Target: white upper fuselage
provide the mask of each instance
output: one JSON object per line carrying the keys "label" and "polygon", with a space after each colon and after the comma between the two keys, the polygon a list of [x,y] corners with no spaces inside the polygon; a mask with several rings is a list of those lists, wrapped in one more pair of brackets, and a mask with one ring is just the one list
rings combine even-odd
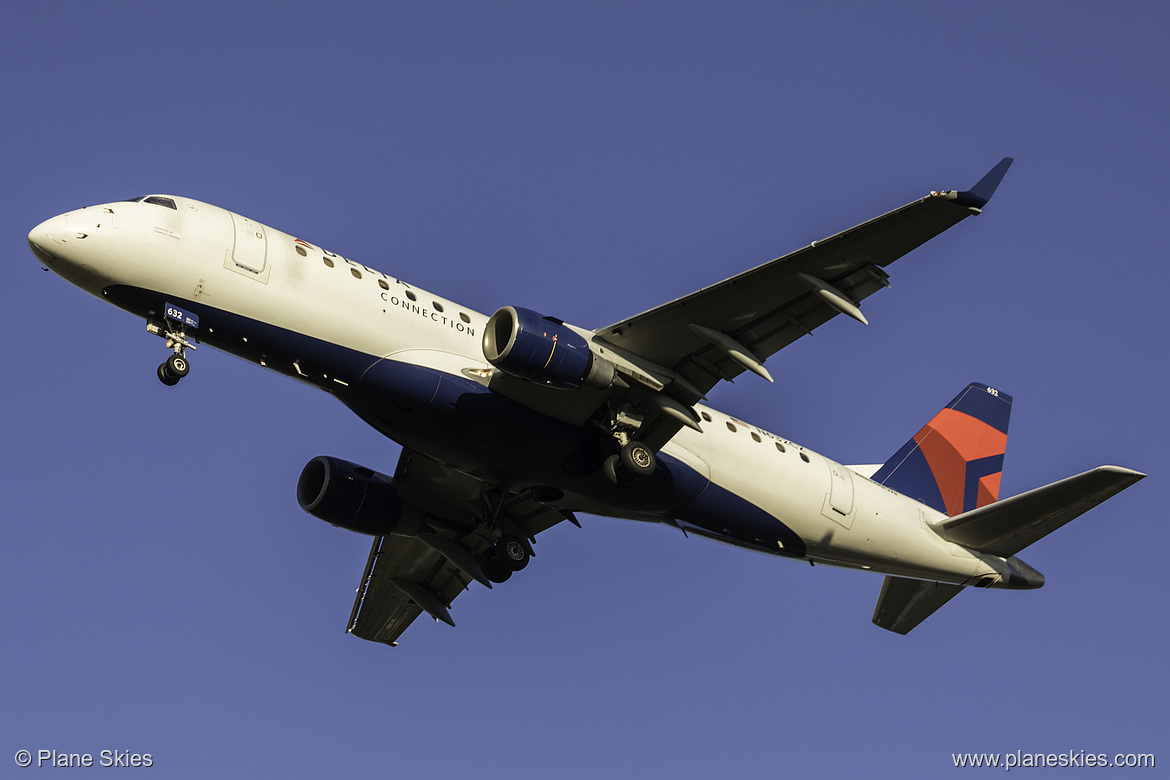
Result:
{"label": "white upper fuselage", "polygon": [[[481,341],[488,317],[264,225],[209,204],[174,196],[151,196],[157,202],[117,202],[73,211],[42,223],[28,235],[38,259],[73,284],[146,318],[161,320],[163,302],[231,315],[192,334],[200,340],[341,396],[362,384],[366,369],[380,360],[426,369],[459,381],[494,370],[483,355]],[[682,428],[660,452],[710,481],[708,496],[725,495],[780,522],[803,541],[803,550],[771,550],[819,562],[961,584],[1001,576],[1002,562],[946,541],[927,525],[942,514],[813,452],[708,407],[698,406],[703,432]],[[612,498],[612,491],[591,492],[587,482],[564,483],[566,508],[613,516],[663,520],[691,528],[685,511],[659,516]],[[418,437],[400,442],[473,474],[487,467],[481,462],[461,462],[439,441],[434,452]],[[707,534],[737,544],[746,537],[735,530],[742,517],[727,515],[727,535],[706,526]],[[294,350],[272,336],[276,332],[304,338]],[[333,360],[326,346],[363,359]],[[523,487],[524,477],[513,474],[511,487]]]}

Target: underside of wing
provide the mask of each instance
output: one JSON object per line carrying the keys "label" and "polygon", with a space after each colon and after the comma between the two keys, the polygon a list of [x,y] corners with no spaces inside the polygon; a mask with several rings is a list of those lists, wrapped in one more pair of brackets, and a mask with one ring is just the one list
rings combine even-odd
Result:
{"label": "underside of wing", "polygon": [[533,494],[507,492],[410,451],[404,449],[392,482],[408,519],[401,524],[402,534],[375,536],[346,629],[360,638],[392,645],[421,613],[453,626],[450,608],[456,596],[476,581],[489,588],[511,576],[494,555],[501,539],[523,546],[522,561],[535,554],[531,546],[536,534],[567,518],[575,522],[571,515],[540,503]]}
{"label": "underside of wing", "polygon": [[432,617],[454,625],[447,609],[456,596],[469,585],[471,578],[452,565],[439,553],[416,538],[391,536],[380,536],[375,538],[346,631],[364,639],[395,645],[399,637],[419,615],[426,611],[420,602],[427,604]]}

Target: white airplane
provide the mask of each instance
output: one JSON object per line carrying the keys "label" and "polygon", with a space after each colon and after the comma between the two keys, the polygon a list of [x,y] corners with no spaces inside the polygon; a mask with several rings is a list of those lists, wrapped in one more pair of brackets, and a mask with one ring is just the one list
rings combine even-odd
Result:
{"label": "white airplane", "polygon": [[765,358],[841,313],[865,324],[859,302],[888,284],[887,265],[985,206],[1013,161],[1006,157],[969,191],[940,191],[707,288],[593,331],[526,309],[505,305],[489,317],[273,228],[207,203],[159,194],[70,211],[36,226],[27,237],[37,260],[73,284],[141,318],[172,352],[156,373],[165,385],[175,385],[189,370],[187,351],[205,343],[329,392],[403,449],[392,478],[336,457],[314,457],[301,472],[296,495],[302,508],[330,524],[375,537],[346,629],[359,637],[392,645],[422,612],[451,625],[450,604],[473,580],[489,588],[527,566],[537,534],[579,512],[669,524],[687,533],[785,557],[885,574],[872,622],[904,635],[966,587],[1039,588],[1045,579],[1015,554],[1145,476],[1130,469],[1106,465],[1002,501],[997,500],[1012,398],[990,385],[970,384],[881,467],[848,467],[701,403],[717,384],[749,371],[771,382]]}

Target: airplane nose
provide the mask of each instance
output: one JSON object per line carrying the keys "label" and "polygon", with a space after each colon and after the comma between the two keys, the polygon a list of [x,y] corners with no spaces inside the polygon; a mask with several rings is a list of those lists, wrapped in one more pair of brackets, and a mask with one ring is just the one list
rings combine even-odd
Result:
{"label": "airplane nose", "polygon": [[60,215],[47,220],[33,228],[28,235],[28,241],[30,248],[39,261],[47,265],[53,262],[62,245],[66,223],[66,215]]}

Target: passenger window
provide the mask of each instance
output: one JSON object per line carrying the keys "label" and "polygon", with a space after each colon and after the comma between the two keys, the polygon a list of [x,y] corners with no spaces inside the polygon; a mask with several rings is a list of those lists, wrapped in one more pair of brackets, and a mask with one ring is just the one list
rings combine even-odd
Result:
{"label": "passenger window", "polygon": [[323,257],[323,261],[326,266],[330,268],[334,268],[334,262],[328,257]]}
{"label": "passenger window", "polygon": [[465,323],[470,323],[470,318],[466,313],[460,312],[459,316],[461,320]]}
{"label": "passenger window", "polygon": [[378,283],[381,288],[385,290],[389,290],[389,286],[387,282],[383,279],[378,279]]}
{"label": "passenger window", "polygon": [[776,447],[779,452],[783,453],[787,452],[783,444],[779,442],[776,442]]}
{"label": "passenger window", "polygon": [[736,427],[732,422],[728,421],[726,425],[729,431],[733,432],[733,433],[737,431]]}
{"label": "passenger window", "polygon": [[413,301],[417,301],[417,297],[411,290],[407,290],[405,294],[409,300]]}
{"label": "passenger window", "polygon": [[704,410],[701,414],[702,419],[707,422],[711,422],[712,420],[710,414],[705,411]]}
{"label": "passenger window", "polygon": [[755,442],[760,443],[762,440],[758,433],[754,432],[751,432],[751,436],[752,438]]}
{"label": "passenger window", "polygon": [[440,313],[444,311],[443,307],[439,302],[432,301],[432,306],[435,311]]}
{"label": "passenger window", "polygon": [[810,460],[807,454],[803,452],[800,453],[800,458],[806,463],[810,463]]}
{"label": "passenger window", "polygon": [[307,257],[307,253],[305,249],[299,245],[295,245],[295,249],[298,254],[303,257]]}
{"label": "passenger window", "polygon": [[355,268],[351,268],[351,274],[357,279],[361,279],[362,277],[361,273]]}

